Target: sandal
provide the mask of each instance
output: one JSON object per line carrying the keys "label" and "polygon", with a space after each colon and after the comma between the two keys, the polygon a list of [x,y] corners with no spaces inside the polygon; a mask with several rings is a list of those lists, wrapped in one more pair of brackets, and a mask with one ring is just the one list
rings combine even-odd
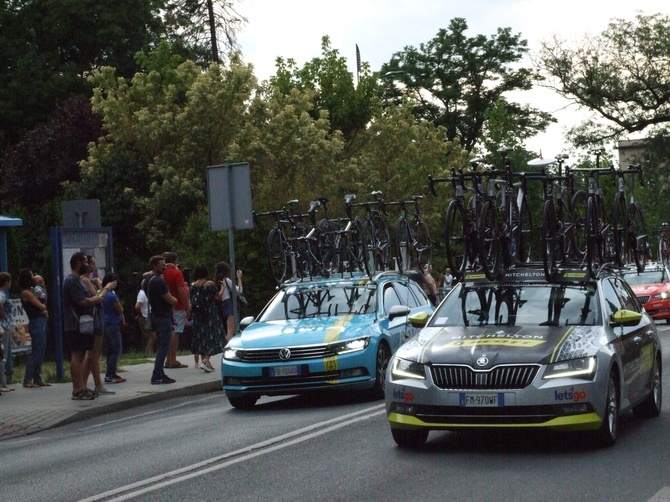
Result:
{"label": "sandal", "polygon": [[37,386],[42,387],[47,387],[51,386],[51,384],[47,382],[42,381],[37,383]]}
{"label": "sandal", "polygon": [[24,382],[23,385],[23,387],[28,388],[39,388],[40,386],[41,385],[31,382]]}
{"label": "sandal", "polygon": [[86,390],[87,391],[80,391],[76,393],[74,392],[73,391],[71,400],[92,400],[96,398]]}

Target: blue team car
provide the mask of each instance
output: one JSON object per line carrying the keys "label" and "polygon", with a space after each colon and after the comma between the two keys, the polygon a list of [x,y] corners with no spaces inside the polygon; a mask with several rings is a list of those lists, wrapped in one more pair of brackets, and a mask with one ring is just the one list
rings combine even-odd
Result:
{"label": "blue team car", "polygon": [[394,352],[417,332],[408,319],[410,315],[428,318],[433,311],[432,305],[418,285],[404,276],[394,272],[383,272],[372,277],[329,278],[285,284],[256,318],[249,317],[241,320],[242,332],[231,340],[224,351],[222,362],[223,388],[232,406],[239,409],[251,409],[261,396],[292,395],[329,389],[355,390],[366,389],[376,398],[383,398],[388,362]]}

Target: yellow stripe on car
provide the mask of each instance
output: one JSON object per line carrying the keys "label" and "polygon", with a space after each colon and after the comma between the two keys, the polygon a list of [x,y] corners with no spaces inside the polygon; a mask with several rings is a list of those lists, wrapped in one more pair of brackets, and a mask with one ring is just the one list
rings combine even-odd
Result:
{"label": "yellow stripe on car", "polygon": [[470,424],[458,423],[436,423],[426,422],[412,416],[404,415],[393,412],[388,415],[388,420],[393,428],[404,429],[429,428],[433,430],[447,429],[468,428],[553,428],[571,430],[588,430],[597,429],[602,423],[602,419],[595,413],[589,413],[555,418],[543,423],[532,423],[524,424],[520,423],[510,424],[494,424],[474,423]]}
{"label": "yellow stripe on car", "polygon": [[[328,343],[338,340],[341,333],[344,331],[345,327],[354,316],[352,315],[348,315],[342,317],[337,320],[327,329],[324,342]],[[338,369],[338,358],[337,354],[332,356],[329,356],[324,359],[324,368],[326,372],[337,371]],[[325,383],[331,384],[335,384],[339,383],[339,379],[329,380]]]}

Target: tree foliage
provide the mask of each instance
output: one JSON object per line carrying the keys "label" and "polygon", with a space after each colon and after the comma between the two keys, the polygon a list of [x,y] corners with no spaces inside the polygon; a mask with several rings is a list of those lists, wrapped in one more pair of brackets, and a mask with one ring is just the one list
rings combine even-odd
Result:
{"label": "tree foliage", "polygon": [[221,63],[221,54],[239,49],[236,39],[238,30],[248,21],[234,7],[235,2],[228,0],[169,0],[167,6],[165,16],[172,37],[177,40],[182,40],[184,44],[204,56],[205,61]]}
{"label": "tree foliage", "polygon": [[11,0],[0,4],[0,106],[0,113],[3,118],[0,128],[0,149],[17,142],[25,132],[44,122],[57,107],[69,99],[89,95],[90,90],[85,77],[92,69],[104,65],[114,66],[120,75],[128,77],[136,70],[135,53],[155,41],[162,30],[162,24],[158,15],[163,0],[119,0],[112,2],[102,2],[95,0],[75,0],[54,2],[46,0]]}
{"label": "tree foliage", "polygon": [[457,139],[466,150],[471,151],[479,144],[487,126],[487,115],[493,106],[504,107],[506,114],[514,119],[517,128],[524,131],[527,137],[541,131],[553,120],[550,115],[533,108],[508,101],[508,92],[528,90],[532,87],[534,75],[533,70],[519,66],[520,61],[527,52],[527,41],[522,39],[519,34],[512,34],[510,28],[499,28],[496,34],[489,37],[482,35],[467,37],[465,33],[468,27],[464,18],[454,18],[446,29],[441,29],[433,39],[417,48],[409,46],[402,51],[394,54],[390,61],[381,67],[380,74],[384,81],[383,96],[387,102],[402,96],[414,100],[416,115],[444,127],[449,140]]}
{"label": "tree foliage", "polygon": [[571,131],[571,137],[577,145],[599,144],[606,140],[614,140],[625,134],[663,129],[667,132],[670,121],[670,16],[660,14],[650,15],[637,14],[635,20],[613,19],[601,34],[587,38],[574,48],[557,38],[543,44],[539,55],[538,66],[547,77],[546,85],[568,99],[593,112],[592,117]]}

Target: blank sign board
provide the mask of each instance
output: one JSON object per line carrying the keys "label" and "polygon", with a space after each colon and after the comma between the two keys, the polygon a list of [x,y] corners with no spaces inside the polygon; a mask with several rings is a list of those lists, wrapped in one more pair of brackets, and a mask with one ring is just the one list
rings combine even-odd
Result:
{"label": "blank sign board", "polygon": [[249,229],[253,228],[250,180],[250,171],[248,163],[237,163],[217,166],[211,166],[207,168],[208,197],[211,231],[219,231],[235,229]]}

